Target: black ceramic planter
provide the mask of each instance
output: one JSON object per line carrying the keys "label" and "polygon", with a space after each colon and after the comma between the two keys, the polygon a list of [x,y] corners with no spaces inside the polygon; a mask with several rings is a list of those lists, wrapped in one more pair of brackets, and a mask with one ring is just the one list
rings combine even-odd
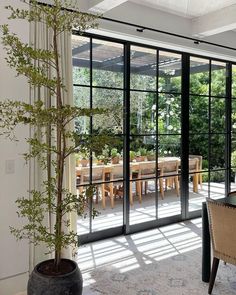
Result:
{"label": "black ceramic planter", "polygon": [[31,274],[28,282],[27,291],[27,295],[82,295],[83,279],[80,271],[77,265],[74,261],[67,259],[62,259],[72,265],[73,269],[71,272],[61,275],[56,276],[52,275],[45,275],[39,272],[40,267],[45,264],[53,260],[47,260],[40,263],[36,266]]}

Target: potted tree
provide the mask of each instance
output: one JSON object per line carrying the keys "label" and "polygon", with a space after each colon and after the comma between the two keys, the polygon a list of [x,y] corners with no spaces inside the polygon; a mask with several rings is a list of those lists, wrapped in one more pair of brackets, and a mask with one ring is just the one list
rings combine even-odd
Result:
{"label": "potted tree", "polygon": [[[0,102],[0,133],[13,140],[15,127],[22,124],[29,125],[32,131],[32,136],[26,140],[31,148],[24,154],[25,160],[35,159],[47,173],[41,190],[30,190],[30,198],[25,197],[17,199],[18,211],[18,216],[23,217],[26,221],[22,228],[11,228],[11,232],[19,239],[26,238],[35,245],[42,243],[46,244],[49,253],[54,253],[54,258],[42,262],[37,265],[31,275],[28,284],[28,295],[49,294],[53,295],[58,294],[82,294],[82,277],[77,265],[74,261],[62,258],[62,249],[72,246],[77,247],[77,233],[69,229],[70,222],[66,215],[74,210],[79,216],[83,215],[87,197],[93,196],[93,188],[89,187],[84,194],[78,196],[71,193],[64,183],[65,165],[67,158],[75,152],[82,152],[86,149],[96,150],[96,143],[87,136],[79,135],[69,128],[74,119],[79,116],[90,116],[103,112],[97,109],[89,110],[68,105],[64,103],[62,94],[67,94],[61,70],[59,47],[59,39],[62,33],[69,32],[75,27],[82,31],[96,26],[96,16],[79,12],[76,6],[72,6],[72,1],[54,0],[52,6],[40,5],[36,0],[21,0],[30,6],[29,10],[15,8],[10,6],[6,7],[10,12],[10,19],[22,19],[31,22],[44,22],[52,34],[52,43],[49,50],[34,48],[33,44],[25,44],[15,34],[10,32],[7,25],[2,25],[2,42],[6,50],[7,56],[6,60],[9,66],[15,69],[18,75],[25,75],[31,87],[36,87],[46,89],[50,98],[50,103],[46,105],[41,97],[37,97],[34,103],[27,103],[20,101],[5,100]],[[52,230],[44,221],[44,217],[49,214],[54,215],[55,223]],[[95,140],[100,142],[97,146],[98,150],[103,147],[102,139],[98,140],[98,135]],[[53,68],[51,76],[49,76],[49,69]],[[93,216],[97,215],[94,210]]]}

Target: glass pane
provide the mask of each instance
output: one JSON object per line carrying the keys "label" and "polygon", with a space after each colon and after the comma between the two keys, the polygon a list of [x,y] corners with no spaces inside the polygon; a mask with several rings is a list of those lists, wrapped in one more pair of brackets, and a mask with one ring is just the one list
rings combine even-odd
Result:
{"label": "glass pane", "polygon": [[123,45],[118,43],[105,41],[101,40],[93,39],[93,59],[92,63],[93,71],[93,86],[101,86],[110,87],[123,88],[124,59]]}
{"label": "glass pane", "polygon": [[203,95],[208,95],[209,93],[209,61],[205,59],[195,57],[191,57],[190,62],[190,93],[194,94]]}
{"label": "glass pane", "polygon": [[[101,165],[109,166],[119,164],[119,165],[123,163],[123,137],[113,136],[105,136],[107,137],[103,138],[99,145],[100,146],[95,146],[97,149],[93,151],[93,168],[97,166],[101,167]],[[96,141],[95,140],[99,140],[99,136],[98,138],[95,134],[94,139],[94,143]],[[123,171],[122,174],[123,176]]]}
{"label": "glass pane", "polygon": [[180,133],[181,131],[181,97],[178,95],[160,93],[159,95],[158,102],[158,133],[161,134],[173,134]]}
{"label": "glass pane", "polygon": [[[88,203],[87,201],[84,208],[84,215],[77,218],[77,233],[78,235],[87,234],[90,232],[90,219],[89,215],[90,209],[90,202],[88,199]],[[83,194],[88,186],[77,186],[77,194],[79,197],[79,194]]]}
{"label": "glass pane", "polygon": [[89,38],[80,36],[72,35],[72,52],[73,72],[73,82],[76,84],[89,85],[90,83],[90,40]]}
{"label": "glass pane", "polygon": [[181,78],[182,70],[181,59],[181,55],[179,54],[174,53],[170,52],[160,51],[159,54],[159,87],[158,91],[163,92],[173,92],[180,93],[181,91]]}
{"label": "glass pane", "polygon": [[195,135],[190,135],[189,140],[189,158],[195,158],[195,157],[199,158],[199,171],[206,171],[209,169],[208,150],[208,143],[209,137],[210,136],[202,134],[204,135],[199,134]]}
{"label": "glass pane", "polygon": [[150,136],[144,136],[140,137],[132,137],[130,145],[130,179],[132,180],[130,183],[130,218],[131,224],[138,223],[154,219],[156,218],[155,207],[155,201],[156,183],[155,178],[158,171],[156,167],[156,156],[155,139]]}
{"label": "glass pane", "polygon": [[232,65],[232,97],[236,98],[236,65]]}
{"label": "glass pane", "polygon": [[152,136],[136,136],[131,138],[130,147],[130,162],[138,162],[155,161],[156,157],[156,137]]}
{"label": "glass pane", "polygon": [[209,102],[209,98],[207,97],[194,96],[190,96],[189,107],[189,123],[190,133],[204,133],[208,132],[209,128],[208,126],[209,114],[208,110]]}
{"label": "glass pane", "polygon": [[130,89],[147,90],[156,90],[156,50],[141,47],[137,46],[131,46],[130,57]]}
{"label": "glass pane", "polygon": [[226,94],[226,64],[221,62],[216,61],[212,61],[211,70],[211,95],[214,96],[225,96]]}
{"label": "glass pane", "polygon": [[104,113],[97,115],[93,115],[93,130],[97,132],[102,130],[108,133],[123,133],[123,91],[117,90],[112,90],[96,88],[97,89],[93,89],[93,108],[100,108],[104,109]]}
{"label": "glass pane", "polygon": [[132,91],[130,95],[130,133],[133,134],[151,134],[155,133],[156,129],[156,96],[154,93],[140,92],[136,92]]}
{"label": "glass pane", "polygon": [[124,186],[123,179],[124,181],[122,152],[123,144],[123,138],[117,138],[112,137],[109,145],[105,145],[100,151],[94,153],[92,171],[93,184],[95,185],[95,201],[93,202],[93,206],[96,210],[100,212],[99,216],[92,220],[92,231],[96,231],[110,228],[120,226],[123,224],[123,208]]}
{"label": "glass pane", "polygon": [[202,173],[199,172],[203,170],[203,165],[206,165],[204,160],[203,159],[202,155],[198,154],[191,154],[190,153],[188,162],[189,174],[189,211],[192,211],[201,210],[202,206],[202,203],[208,195],[208,172]]}
{"label": "glass pane", "polygon": [[181,137],[177,135],[160,135],[158,139],[158,156],[159,158],[166,157],[180,157],[181,151],[180,143]]}
{"label": "glass pane", "polygon": [[131,225],[145,222],[153,220],[157,219],[156,218],[156,214],[155,197],[156,193],[155,184],[156,183],[155,179],[150,179],[141,181],[139,180],[135,180],[135,176],[134,175],[131,182],[130,180],[130,188],[131,186],[130,193],[130,223]]}
{"label": "glass pane", "polygon": [[225,168],[225,135],[212,135],[211,138],[211,168],[215,169],[224,168]]}
{"label": "glass pane", "polygon": [[217,171],[211,171],[210,176],[210,197],[214,199],[216,199],[221,198],[225,196],[225,172],[224,170],[221,170]]}
{"label": "glass pane", "polygon": [[211,132],[225,132],[226,125],[225,118],[225,99],[212,98],[211,101]]}
{"label": "glass pane", "polygon": [[236,189],[236,169],[235,167],[230,171],[231,173],[230,178],[231,184],[230,182],[231,187],[230,185],[231,191],[235,191]]}
{"label": "glass pane", "polygon": [[231,136],[231,166],[233,174],[235,174],[236,176],[236,135],[234,132]]}
{"label": "glass pane", "polygon": [[[121,181],[109,182],[103,185],[96,185],[96,197],[93,203],[93,208],[97,210],[100,214],[92,220],[92,230],[93,232],[112,228],[124,225],[123,224],[123,189],[124,185],[122,179]],[[110,172],[106,174],[109,174],[111,178],[116,173],[116,169],[112,166]]]}
{"label": "glass pane", "polygon": [[232,99],[232,112],[231,116],[232,126],[232,131],[235,132],[236,132],[236,100],[234,99]]}
{"label": "glass pane", "polygon": [[[80,108],[90,108],[90,89],[87,87],[82,87],[74,86],[73,90],[74,102],[75,106],[79,107]],[[90,129],[89,127],[90,121],[90,117],[86,116],[82,116],[75,119],[75,128],[77,133],[79,134],[83,133],[88,134]]]}
{"label": "glass pane", "polygon": [[[180,190],[179,176],[177,174],[178,168],[179,170],[179,165],[178,161],[173,162],[172,160],[168,161],[169,160],[165,160],[158,163],[163,171],[162,174],[163,177],[160,177],[158,180],[159,193],[158,202],[158,218],[164,218],[181,214]],[[171,174],[171,176],[167,175]]]}

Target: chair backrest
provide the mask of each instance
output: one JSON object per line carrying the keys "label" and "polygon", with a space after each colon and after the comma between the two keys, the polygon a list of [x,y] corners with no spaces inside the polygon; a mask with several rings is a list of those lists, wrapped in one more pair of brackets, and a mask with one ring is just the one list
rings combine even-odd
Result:
{"label": "chair backrest", "polygon": [[189,158],[189,173],[198,172],[199,172],[199,159],[197,158]]}
{"label": "chair backrest", "polygon": [[140,174],[141,178],[143,176],[155,177],[156,175],[156,165],[155,161],[151,161],[153,162],[148,163],[150,162],[145,162],[141,164],[140,165]]}
{"label": "chair backrest", "polygon": [[168,176],[178,174],[179,165],[179,161],[173,160],[174,161],[169,160],[168,161],[164,161],[158,164],[159,168],[160,166],[161,171],[161,175],[164,176]]}
{"label": "chair backrest", "polygon": [[199,169],[201,172],[202,168],[202,156],[200,155],[189,155],[189,159],[196,158],[199,160]]}
{"label": "chair backrest", "polygon": [[209,218],[210,232],[212,241],[213,251],[214,256],[225,261],[226,262],[236,264],[236,233],[235,229],[236,219],[236,208],[234,208],[218,201],[207,198],[207,205]]}
{"label": "chair backrest", "polygon": [[[93,183],[100,182],[104,181],[105,179],[104,167],[94,166],[92,172],[92,181]],[[86,169],[82,169],[81,172],[81,183],[79,184],[88,184],[90,180],[90,171],[89,167]]]}
{"label": "chair backrest", "polygon": [[111,180],[116,180],[123,179],[123,165],[121,164],[117,165],[113,165],[111,169],[111,176],[110,180],[113,181]]}

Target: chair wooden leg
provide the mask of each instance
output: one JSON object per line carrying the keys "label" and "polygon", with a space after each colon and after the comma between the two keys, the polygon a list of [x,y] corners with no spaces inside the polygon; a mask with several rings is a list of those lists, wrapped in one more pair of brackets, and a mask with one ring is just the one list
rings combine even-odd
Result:
{"label": "chair wooden leg", "polygon": [[102,207],[104,210],[106,206],[105,193],[105,187],[104,186],[106,185],[102,184],[101,187],[102,202]]}
{"label": "chair wooden leg", "polygon": [[212,292],[212,291],[214,284],[218,268],[219,263],[219,259],[215,257],[214,256],[212,266],[212,270],[210,276],[209,286],[208,290],[208,294],[211,294]]}
{"label": "chair wooden leg", "polygon": [[202,190],[202,173],[199,173],[199,183]]}
{"label": "chair wooden leg", "polygon": [[194,174],[193,177],[193,191],[197,193],[198,193],[198,174]]}
{"label": "chair wooden leg", "polygon": [[132,186],[132,181],[130,181],[130,197],[129,195],[130,201],[130,205],[133,205],[133,199]]}
{"label": "chair wooden leg", "polygon": [[175,184],[175,188],[177,193],[177,197],[181,196],[180,195],[179,186],[178,176],[174,177]]}
{"label": "chair wooden leg", "polygon": [[135,182],[137,183],[137,190],[139,201],[139,203],[142,203],[142,182],[140,181]]}
{"label": "chair wooden leg", "polygon": [[145,181],[145,196],[147,193],[148,181]]}
{"label": "chair wooden leg", "polygon": [[97,186],[96,189],[96,202],[95,200],[96,204],[98,204],[99,194],[99,190]]}
{"label": "chair wooden leg", "polygon": [[110,183],[109,187],[110,185],[110,195],[111,207],[113,210],[114,206],[114,196],[113,187],[113,183]]}
{"label": "chair wooden leg", "polygon": [[160,190],[161,198],[164,199],[164,189],[163,182],[163,178],[160,178],[159,180],[159,184]]}

